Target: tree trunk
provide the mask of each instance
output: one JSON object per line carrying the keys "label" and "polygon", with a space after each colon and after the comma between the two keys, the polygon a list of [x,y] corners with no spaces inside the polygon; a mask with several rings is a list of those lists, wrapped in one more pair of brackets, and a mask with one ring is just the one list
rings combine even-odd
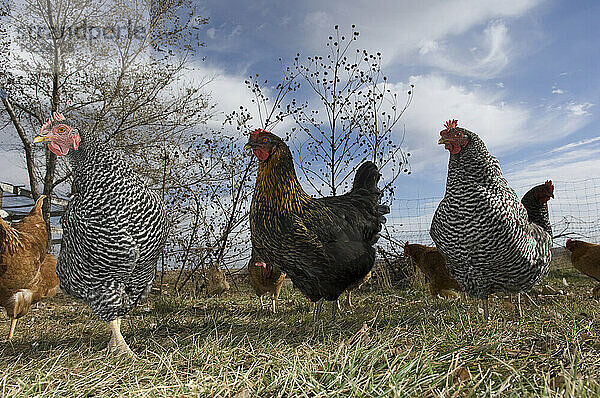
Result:
{"label": "tree trunk", "polygon": [[[53,43],[53,58],[52,71],[53,79],[52,84],[51,107],[51,113],[58,112],[60,99],[59,92],[60,60],[60,50],[57,35],[61,34],[55,26],[52,12],[51,1],[46,0],[48,21]],[[43,193],[48,197],[42,208],[48,234],[48,247],[52,247],[52,232],[50,226],[50,218],[51,200],[54,187],[54,182],[57,159],[56,155],[47,148],[45,148],[46,166],[46,170],[44,178],[44,186]]]}
{"label": "tree trunk", "polygon": [[25,153],[30,188],[34,201],[38,199],[39,195],[37,180],[35,174],[35,164],[32,144],[29,140],[25,131],[20,123],[8,98],[4,98],[2,101],[21,140]]}

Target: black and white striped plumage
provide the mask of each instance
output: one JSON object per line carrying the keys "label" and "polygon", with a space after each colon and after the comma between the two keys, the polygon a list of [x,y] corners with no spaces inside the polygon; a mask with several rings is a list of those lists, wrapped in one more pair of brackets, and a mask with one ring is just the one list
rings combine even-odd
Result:
{"label": "black and white striped plumage", "polygon": [[110,150],[105,150],[93,140],[87,140],[84,135],[78,149],[69,154],[74,178],[75,192],[61,220],[63,231],[62,243],[57,268],[61,288],[69,294],[81,299],[88,303],[95,315],[107,322],[125,314],[146,297],[150,290],[154,279],[157,261],[165,243],[167,231],[167,223],[164,204],[157,194],[149,190],[120,155]]}
{"label": "black and white striped plumage", "polygon": [[437,247],[447,260],[447,266],[452,275],[470,296],[485,299],[490,294],[496,292],[507,292],[514,293],[528,290],[546,274],[551,258],[552,239],[550,234],[537,224],[529,222],[526,209],[503,177],[497,159],[490,155],[481,139],[474,133],[456,126],[456,121],[452,121],[442,133],[440,143],[444,143],[451,153],[449,163],[445,196],[437,208],[431,225],[430,234]]}

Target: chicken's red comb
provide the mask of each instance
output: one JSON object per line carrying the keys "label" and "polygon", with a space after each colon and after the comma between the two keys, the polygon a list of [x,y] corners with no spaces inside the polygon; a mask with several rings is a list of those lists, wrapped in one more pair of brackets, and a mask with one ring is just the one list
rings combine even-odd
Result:
{"label": "chicken's red comb", "polygon": [[448,120],[444,125],[444,126],[446,129],[446,131],[450,130],[450,129],[458,127],[458,120],[456,119],[451,119],[453,120]]}
{"label": "chicken's red comb", "polygon": [[47,121],[40,129],[40,134],[49,129],[53,123],[66,120],[65,119],[65,118],[61,113],[57,112],[53,112],[51,116]]}
{"label": "chicken's red comb", "polygon": [[251,139],[255,139],[258,138],[259,134],[262,133],[269,133],[269,132],[261,128],[260,128],[253,131],[252,131],[250,135]]}
{"label": "chicken's red comb", "polygon": [[409,246],[409,241],[406,241],[404,245],[405,248]]}
{"label": "chicken's red comb", "polygon": [[257,262],[256,261],[255,266],[259,267],[266,268],[266,263],[262,262]]}
{"label": "chicken's red comb", "polygon": [[547,180],[545,183],[545,184],[548,188],[549,189],[552,191],[554,190],[554,186],[552,182],[552,180]]}
{"label": "chicken's red comb", "polygon": [[570,238],[568,238],[566,242],[566,246],[570,245],[568,244],[571,243],[572,239]]}

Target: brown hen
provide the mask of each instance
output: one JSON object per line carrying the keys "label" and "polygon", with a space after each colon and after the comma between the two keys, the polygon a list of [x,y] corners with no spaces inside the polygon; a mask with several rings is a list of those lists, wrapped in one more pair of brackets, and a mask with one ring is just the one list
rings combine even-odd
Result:
{"label": "brown hen", "polygon": [[248,270],[250,278],[250,283],[261,302],[261,307],[263,307],[263,295],[269,295],[271,299],[271,310],[274,314],[276,311],[276,302],[279,296],[286,274],[282,272],[277,266],[263,262],[258,260],[254,250],[253,251],[248,266]]}
{"label": "brown hen", "polygon": [[27,314],[31,305],[47,297],[54,295],[59,285],[59,281],[56,274],[56,258],[52,255],[46,253],[47,245],[47,232],[41,209],[45,196],[42,195],[36,202],[34,207],[25,218],[11,227],[0,218],[0,305],[5,308],[7,315],[12,319],[8,339],[13,337],[17,319]]}
{"label": "brown hen", "polygon": [[404,255],[410,257],[415,261],[416,265],[423,273],[429,281],[429,287],[432,297],[441,296],[451,298],[458,297],[457,291],[462,291],[460,286],[450,274],[446,266],[446,261],[439,251],[435,247],[431,247],[419,244],[411,244],[407,241],[404,246]]}
{"label": "brown hen", "polygon": [[[579,240],[568,239],[566,243],[566,249],[571,252],[571,261],[574,268],[586,275],[600,282],[600,245],[594,244]],[[597,298],[600,297],[600,284],[593,289],[593,296]]]}

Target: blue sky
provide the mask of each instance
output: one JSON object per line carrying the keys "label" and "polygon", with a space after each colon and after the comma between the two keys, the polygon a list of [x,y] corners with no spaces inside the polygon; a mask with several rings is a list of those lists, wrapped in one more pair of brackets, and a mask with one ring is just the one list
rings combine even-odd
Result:
{"label": "blue sky", "polygon": [[334,24],[345,30],[355,23],[360,33],[358,46],[383,53],[384,71],[399,92],[404,92],[410,82],[415,84],[414,99],[403,120],[407,133],[405,146],[412,154],[412,174],[400,178],[398,197],[411,198],[443,195],[449,153],[436,143],[444,120],[457,118],[461,126],[480,134],[490,151],[500,159],[505,174],[513,186],[532,185],[547,179],[567,181],[600,174],[600,125],[597,114],[600,97],[600,81],[598,74],[600,55],[598,18],[600,14],[600,1],[519,0],[507,1],[462,0],[458,1],[265,1],[252,2],[223,0],[199,2],[199,14],[210,17],[210,23],[202,29],[206,47],[201,51],[206,60],[199,65],[200,71],[218,76],[209,88],[223,111],[232,110],[241,103],[249,104],[250,95],[244,90],[243,81],[252,72],[277,82],[280,70],[278,57],[290,60],[297,51],[305,56],[324,52],[324,44]]}
{"label": "blue sky", "polygon": [[[223,114],[244,104],[250,107],[251,96],[243,82],[250,73],[258,73],[276,83],[280,72],[279,56],[289,61],[297,51],[304,56],[323,53],[325,41],[337,23],[343,31],[355,23],[360,33],[358,46],[383,53],[384,71],[396,90],[403,95],[411,83],[415,83],[414,100],[399,126],[398,135],[406,128],[405,148],[412,153],[412,175],[399,178],[397,196],[403,198],[442,196],[449,153],[436,143],[444,120],[457,118],[461,126],[480,134],[493,154],[497,156],[510,183],[516,187],[536,184],[547,179],[566,181],[600,175],[600,123],[598,117],[600,97],[600,80],[597,73],[600,60],[599,1],[505,0],[343,1],[254,1],[212,0],[198,3],[198,14],[211,18],[209,24],[202,27],[201,38],[206,44],[195,63],[197,77],[213,76],[214,80],[207,88]],[[26,175],[19,152],[2,153],[0,161],[0,181],[23,182]],[[15,143],[13,131],[1,138],[3,148]],[[285,123],[276,127],[274,132],[284,135]]]}

